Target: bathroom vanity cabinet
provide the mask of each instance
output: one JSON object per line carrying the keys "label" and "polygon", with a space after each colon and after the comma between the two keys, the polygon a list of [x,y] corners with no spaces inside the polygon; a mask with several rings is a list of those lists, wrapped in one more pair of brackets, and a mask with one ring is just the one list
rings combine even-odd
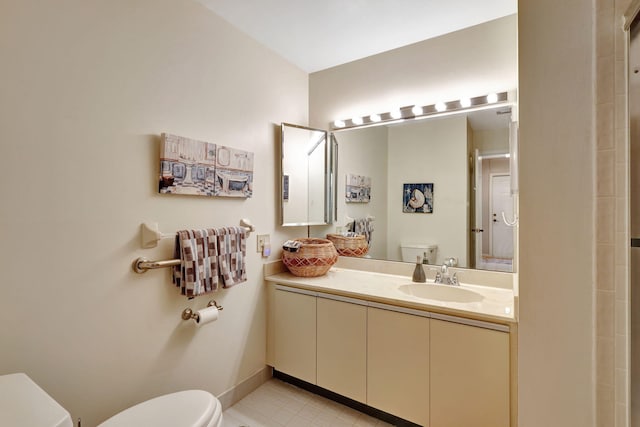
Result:
{"label": "bathroom vanity cabinet", "polygon": [[270,285],[268,361],[276,370],[423,426],[442,427],[469,425],[480,427],[510,427],[510,338],[507,326],[456,317],[277,285]]}
{"label": "bathroom vanity cabinet", "polygon": [[414,315],[368,306],[367,355],[367,404],[371,406],[424,426],[429,425],[430,370],[429,364],[430,344],[430,319],[419,315]]}
{"label": "bathroom vanity cabinet", "polygon": [[317,298],[317,385],[362,403],[366,403],[367,359],[367,307],[361,304],[324,298]]}
{"label": "bathroom vanity cabinet", "polygon": [[277,291],[274,296],[273,315],[274,329],[277,333],[273,341],[273,347],[274,367],[290,375],[316,385],[316,297],[298,292]]}
{"label": "bathroom vanity cabinet", "polygon": [[431,318],[430,323],[430,340],[431,346],[429,356],[431,394],[430,399],[430,427],[477,426],[509,426],[509,333],[435,319]]}

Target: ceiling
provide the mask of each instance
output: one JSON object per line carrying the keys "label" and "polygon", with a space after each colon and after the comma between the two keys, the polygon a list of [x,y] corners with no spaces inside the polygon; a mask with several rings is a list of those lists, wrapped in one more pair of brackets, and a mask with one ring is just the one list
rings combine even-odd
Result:
{"label": "ceiling", "polygon": [[197,0],[218,15],[308,73],[315,72],[464,28],[516,13],[518,0],[328,0]]}

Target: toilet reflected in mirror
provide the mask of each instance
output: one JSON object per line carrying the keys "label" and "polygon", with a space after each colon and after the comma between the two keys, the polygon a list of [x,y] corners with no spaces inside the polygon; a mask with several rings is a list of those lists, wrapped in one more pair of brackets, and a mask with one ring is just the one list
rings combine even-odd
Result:
{"label": "toilet reflected in mirror", "polygon": [[436,264],[437,258],[437,245],[433,244],[403,242],[401,245],[402,262],[416,262],[418,256],[423,264]]}

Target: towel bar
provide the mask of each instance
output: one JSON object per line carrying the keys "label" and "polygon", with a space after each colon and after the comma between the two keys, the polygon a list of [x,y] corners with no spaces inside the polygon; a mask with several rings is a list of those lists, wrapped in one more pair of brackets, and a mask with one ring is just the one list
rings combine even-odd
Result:
{"label": "towel bar", "polygon": [[[347,223],[353,222],[355,219],[347,215],[345,217]],[[366,218],[367,219],[371,221],[375,221],[375,216],[369,215],[367,215]]]}
{"label": "towel bar", "polygon": [[[157,223],[152,224],[146,223],[142,223],[141,227],[142,247],[147,248],[156,247],[159,240],[167,238],[175,238],[176,234],[167,234],[159,232]],[[139,257],[134,261],[132,266],[134,271],[139,274],[144,273],[150,269],[153,269],[169,267],[180,265],[181,261],[180,259],[176,259],[153,261],[143,257]],[[247,235],[256,230],[255,227],[251,224],[250,220],[244,218],[240,220],[240,226],[246,230]]]}
{"label": "towel bar", "polygon": [[[163,233],[158,230],[158,223],[143,223],[141,226],[141,243],[143,248],[152,248],[157,246],[159,240],[175,237],[175,233]],[[250,220],[244,218],[240,220],[240,226],[244,227],[248,234],[255,231],[255,226],[251,224]]]}
{"label": "towel bar", "polygon": [[181,263],[180,259],[175,259],[155,261],[151,261],[144,257],[139,257],[134,261],[133,266],[133,270],[137,273],[144,273],[150,269],[155,269],[175,266]]}

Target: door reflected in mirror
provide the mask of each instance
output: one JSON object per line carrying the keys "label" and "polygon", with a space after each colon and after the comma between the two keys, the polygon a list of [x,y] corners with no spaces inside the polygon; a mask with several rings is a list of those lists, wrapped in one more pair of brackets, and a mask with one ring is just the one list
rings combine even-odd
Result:
{"label": "door reflected in mirror", "polygon": [[511,189],[511,177],[509,152],[494,153],[482,155],[476,148],[475,153],[475,165],[474,184],[472,196],[475,217],[472,230],[472,241],[475,260],[471,260],[469,267],[486,270],[507,271],[512,271],[514,252],[514,225],[511,221],[514,217],[514,200]]}
{"label": "door reflected in mirror", "polygon": [[[332,227],[312,227],[311,235],[316,237],[347,230],[352,219],[375,218],[367,257],[384,260],[416,262],[416,256],[430,251],[427,257],[430,263],[440,265],[453,258],[458,267],[513,272],[515,229],[513,225],[515,201],[512,192],[510,149],[511,105],[502,105],[495,108],[446,116],[336,132],[338,158],[336,198],[337,218]],[[424,185],[432,191],[431,210],[404,210],[406,184]],[[371,178],[370,197],[368,203],[350,203],[345,195],[347,175],[359,175]]]}

